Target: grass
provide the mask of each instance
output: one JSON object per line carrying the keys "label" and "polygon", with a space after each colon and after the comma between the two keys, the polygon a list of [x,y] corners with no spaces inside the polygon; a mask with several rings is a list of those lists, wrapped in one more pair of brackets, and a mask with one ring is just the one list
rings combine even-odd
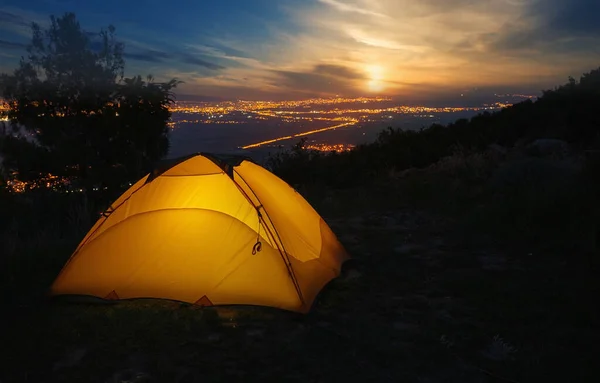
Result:
{"label": "grass", "polygon": [[[597,371],[593,350],[600,341],[597,325],[598,307],[594,303],[598,294],[597,270],[585,263],[599,249],[582,228],[592,232],[598,209],[589,191],[594,190],[582,173],[568,173],[588,188],[564,187],[563,178],[546,178],[545,166],[558,166],[555,162],[531,165],[540,177],[521,176],[521,159],[497,157],[488,152],[469,154],[459,151],[422,171],[383,173],[370,183],[335,189],[319,183],[305,184],[299,189],[331,225],[354,258],[341,278],[326,286],[311,312],[304,316],[261,307],[202,308],[171,302],[144,300],[105,305],[85,303],[69,304],[44,299],[44,292],[85,232],[94,210],[81,201],[62,204],[20,202],[15,209],[23,220],[5,223],[0,277],[4,301],[0,327],[0,340],[9,350],[0,363],[0,380],[8,382],[159,382],[242,380],[325,381],[349,380],[427,382],[490,382],[583,381]],[[46,221],[35,220],[41,210]],[[72,212],[60,216],[54,209]]]}
{"label": "grass", "polygon": [[67,303],[46,299],[46,290],[98,214],[98,207],[73,195],[31,193],[20,196],[0,194],[0,287],[1,291],[0,340],[6,351],[0,361],[0,382],[176,382],[240,380],[247,381],[313,381],[494,382],[587,381],[598,372],[595,349],[600,342],[598,297],[599,293],[600,214],[598,173],[600,161],[595,155],[568,158],[541,158],[514,150],[491,150],[489,144],[501,144],[508,148],[539,138],[560,138],[569,141],[578,154],[584,149],[600,149],[597,113],[599,68],[532,101],[444,126],[435,124],[420,132],[385,130],[376,142],[339,155],[317,156],[299,147],[272,160],[276,172],[298,189],[324,217],[353,256],[342,277],[325,287],[309,315],[299,315],[261,307],[236,307],[200,308],[173,302],[142,300],[115,304]]}

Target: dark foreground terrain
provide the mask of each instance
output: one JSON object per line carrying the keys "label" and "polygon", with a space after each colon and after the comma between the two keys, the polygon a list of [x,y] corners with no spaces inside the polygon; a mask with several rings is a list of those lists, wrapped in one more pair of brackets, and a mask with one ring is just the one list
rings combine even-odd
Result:
{"label": "dark foreground terrain", "polygon": [[[593,209],[573,188],[534,195],[538,205],[506,195],[497,201],[484,190],[494,177],[479,174],[491,166],[494,174],[502,173],[500,163],[456,156],[425,172],[393,174],[377,183],[344,190],[324,190],[316,188],[302,190],[333,228],[354,258],[346,264],[343,275],[325,288],[310,314],[304,316],[260,307],[199,308],[170,302],[136,301],[111,305],[68,304],[45,301],[42,295],[80,237],[60,235],[61,229],[42,230],[18,240],[16,232],[4,234],[3,295],[4,299],[0,338],[5,350],[0,361],[0,382],[152,382],[271,381],[324,382],[349,381],[456,382],[592,382],[598,377],[598,285],[595,258],[596,244],[585,232],[591,224],[583,215],[576,221],[584,223],[569,232],[565,207],[543,208],[548,217],[533,216],[545,197],[555,206],[566,197],[571,209]],[[76,209],[70,210],[72,226],[89,224],[77,221]],[[465,172],[480,178],[470,182]],[[558,233],[541,222],[557,226]],[[522,157],[515,168],[524,168]]]}

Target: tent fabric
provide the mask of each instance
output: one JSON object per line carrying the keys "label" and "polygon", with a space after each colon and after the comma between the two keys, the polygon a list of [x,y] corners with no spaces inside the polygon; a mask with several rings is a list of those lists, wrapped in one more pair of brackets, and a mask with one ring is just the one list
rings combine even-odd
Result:
{"label": "tent fabric", "polygon": [[339,276],[342,264],[349,256],[330,228],[308,202],[289,185],[269,171],[247,159],[222,161],[211,155],[197,154],[142,178],[119,197],[89,231],[51,286],[51,295],[88,295],[108,299],[161,298],[203,305],[226,305],[235,304],[269,306],[304,313],[308,312],[320,290],[332,279]]}

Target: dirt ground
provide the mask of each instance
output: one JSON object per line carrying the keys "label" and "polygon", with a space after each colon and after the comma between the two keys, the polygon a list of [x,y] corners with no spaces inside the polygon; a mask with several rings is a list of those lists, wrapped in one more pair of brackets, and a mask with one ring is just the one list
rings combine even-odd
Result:
{"label": "dirt ground", "polygon": [[595,321],[596,305],[588,296],[588,286],[578,286],[575,278],[563,279],[564,268],[558,260],[549,259],[541,266],[538,256],[522,251],[499,250],[485,240],[458,233],[454,222],[427,213],[406,209],[324,217],[354,258],[345,265],[343,275],[325,288],[309,314],[301,315],[260,307],[224,307],[200,308],[163,301],[136,301],[114,305],[60,304],[39,300],[24,300],[8,305],[0,335],[5,350],[0,369],[0,382],[152,382],[267,381],[332,382],[336,381],[469,382],[496,382],[589,381],[597,369],[593,352],[600,340]]}

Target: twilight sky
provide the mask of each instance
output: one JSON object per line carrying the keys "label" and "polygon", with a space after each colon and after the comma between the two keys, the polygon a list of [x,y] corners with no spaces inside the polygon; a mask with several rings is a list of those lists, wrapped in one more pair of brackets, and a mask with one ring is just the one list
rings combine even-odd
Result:
{"label": "twilight sky", "polygon": [[471,92],[537,92],[566,82],[569,75],[576,77],[600,66],[600,0],[210,0],[133,1],[123,0],[0,0],[0,72],[12,72],[30,36],[29,22],[47,24],[50,14],[61,15],[67,11],[75,12],[84,29],[95,32],[111,23],[116,27],[118,37],[126,44],[126,75],[151,74],[161,81],[175,77],[186,82],[177,89],[180,100],[191,94],[236,99],[295,99],[310,96],[359,96],[382,95],[418,100],[457,96]]}

